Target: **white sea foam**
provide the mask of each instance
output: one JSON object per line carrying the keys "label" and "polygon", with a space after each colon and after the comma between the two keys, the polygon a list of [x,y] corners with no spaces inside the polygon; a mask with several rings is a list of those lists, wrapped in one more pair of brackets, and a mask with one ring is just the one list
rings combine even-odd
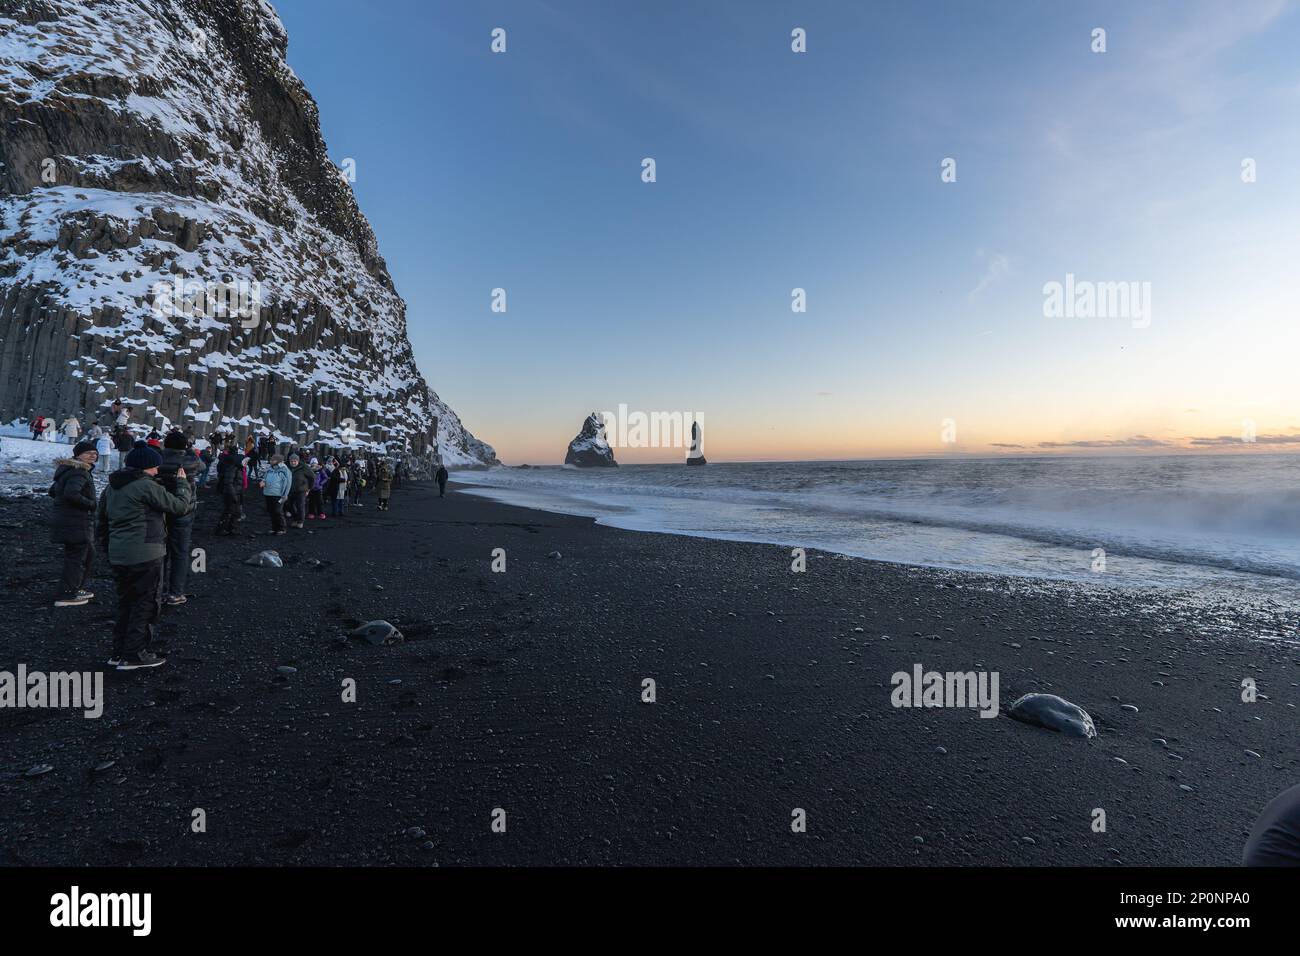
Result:
{"label": "white sea foam", "polygon": [[[626,466],[616,469],[497,469],[472,477],[486,495],[516,504],[589,516],[618,527],[802,546],[901,563],[1024,576],[1116,584],[1250,592],[1250,597],[1300,603],[1300,460],[1283,454],[1113,458],[1087,457],[732,464],[713,464],[701,469],[678,465]],[[1094,571],[1094,548],[1106,551],[1105,572]]]}

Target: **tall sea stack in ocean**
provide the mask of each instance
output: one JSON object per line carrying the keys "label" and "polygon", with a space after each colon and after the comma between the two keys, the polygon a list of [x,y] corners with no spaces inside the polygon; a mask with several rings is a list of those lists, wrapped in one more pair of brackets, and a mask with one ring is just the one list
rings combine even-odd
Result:
{"label": "tall sea stack in ocean", "polygon": [[612,450],[605,435],[605,426],[599,413],[593,412],[586,419],[579,434],[570,443],[563,464],[581,467],[600,467],[617,466]]}
{"label": "tall sea stack in ocean", "polygon": [[327,157],[315,102],[285,61],[287,33],[271,6],[260,0],[0,0],[0,420],[81,413],[92,419],[119,396],[133,407],[133,422],[158,428],[193,425],[201,434],[221,424],[239,434],[267,426],[283,442],[339,444],[344,438],[426,460],[437,447],[449,465],[495,464],[493,448],[475,439],[429,387],[416,366],[407,336],[405,308],[347,180]]}
{"label": "tall sea stack in ocean", "polygon": [[691,434],[691,443],[686,461],[686,465],[703,465],[707,464],[707,460],[703,454],[702,449],[702,431],[697,421],[692,421]]}

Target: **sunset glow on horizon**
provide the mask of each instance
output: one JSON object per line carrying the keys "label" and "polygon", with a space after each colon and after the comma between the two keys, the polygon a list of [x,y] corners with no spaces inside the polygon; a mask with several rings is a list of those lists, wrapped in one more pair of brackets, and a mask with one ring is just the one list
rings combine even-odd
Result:
{"label": "sunset glow on horizon", "polygon": [[[287,2],[291,62],[316,94],[332,155],[356,160],[356,191],[407,307],[415,358],[438,392],[507,463],[558,464],[589,412],[617,407],[703,414],[710,460],[782,460],[976,454],[1142,453],[1289,450],[1300,429],[1293,356],[1299,354],[1300,202],[1296,5],[1276,0],[1244,4],[1098,2],[1085,8],[1003,3],[890,5],[885,11],[828,1],[799,8],[809,53],[790,53],[791,13],[779,5],[753,4],[742,19],[717,6],[614,10],[599,4],[491,3],[486,10],[398,4],[416,28],[393,36],[377,11],[345,5],[356,27],[341,31],[322,3]],[[373,79],[422,122],[389,124],[332,64],[347,54],[378,64]],[[498,21],[511,23],[510,55],[496,58],[463,38],[487,34]],[[619,461],[677,461],[682,449],[618,449]],[[421,190],[409,189],[411,156],[421,156]],[[464,94],[416,102],[429,86]],[[1108,31],[1104,53],[1090,46],[1098,23]],[[506,311],[492,311],[496,289],[509,296]],[[647,157],[656,163],[654,182],[641,179]]]}

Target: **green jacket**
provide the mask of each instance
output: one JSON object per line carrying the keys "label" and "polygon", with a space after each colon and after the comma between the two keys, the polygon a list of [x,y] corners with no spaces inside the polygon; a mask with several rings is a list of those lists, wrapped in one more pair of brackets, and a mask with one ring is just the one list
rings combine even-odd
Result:
{"label": "green jacket", "polygon": [[298,466],[292,469],[292,493],[297,494],[309,492],[314,479],[314,475],[308,463],[301,462]]}
{"label": "green jacket", "polygon": [[159,483],[139,469],[127,468],[113,473],[109,478],[108,486],[100,496],[97,509],[97,538],[106,545],[111,565],[132,565],[164,558],[166,551],[165,515],[183,516],[189,512],[191,504],[191,490],[188,482],[177,482],[177,494],[171,494]]}

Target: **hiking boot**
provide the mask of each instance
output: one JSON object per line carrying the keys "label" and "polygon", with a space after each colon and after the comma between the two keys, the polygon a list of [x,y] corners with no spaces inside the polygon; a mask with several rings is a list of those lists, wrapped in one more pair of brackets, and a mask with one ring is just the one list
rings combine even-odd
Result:
{"label": "hiking boot", "polygon": [[89,603],[90,597],[79,594],[75,596],[59,598],[54,603],[54,607],[68,607],[81,606]]}
{"label": "hiking boot", "polygon": [[163,604],[170,606],[177,606],[185,604],[187,602],[187,598],[183,595],[169,595],[163,598]]}
{"label": "hiking boot", "polygon": [[166,659],[155,654],[147,649],[136,653],[125,655],[116,666],[117,671],[128,671],[138,669],[157,667],[165,663]]}
{"label": "hiking boot", "polygon": [[95,595],[94,596],[94,592],[89,591],[82,589],[84,590],[79,590],[77,596],[79,597],[83,597],[88,600],[93,599]]}

